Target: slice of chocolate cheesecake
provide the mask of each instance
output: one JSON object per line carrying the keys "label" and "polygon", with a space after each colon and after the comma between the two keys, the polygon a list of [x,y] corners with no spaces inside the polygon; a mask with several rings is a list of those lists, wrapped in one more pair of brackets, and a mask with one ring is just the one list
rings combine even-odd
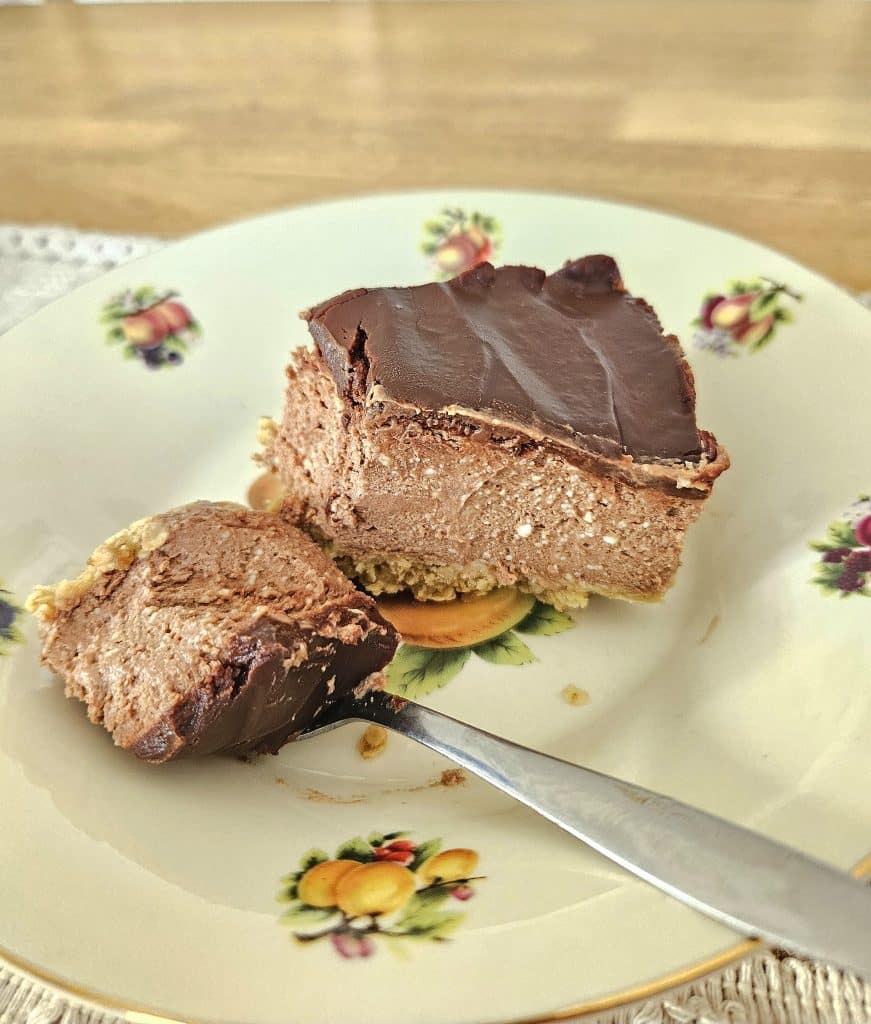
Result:
{"label": "slice of chocolate cheesecake", "polygon": [[80,577],[33,590],[27,606],[40,620],[44,662],[65,679],[67,695],[85,701],[90,720],[107,728],[116,743],[150,763],[219,751],[274,751],[310,723],[323,706],[365,682],[391,659],[397,644],[396,634],[369,597],[357,591],[308,537],[277,515],[249,510],[233,504],[199,502],[136,522],[96,549]]}
{"label": "slice of chocolate cheesecake", "polygon": [[504,585],[517,585],[560,607],[582,606],[589,592],[630,599],[657,599],[669,587],[679,563],[683,537],[729,459],[712,435],[696,428],[693,376],[675,336],[665,335],[651,306],[625,291],[616,263],[608,256],[587,256],[550,275],[531,267],[482,265],[445,284],[349,291],[304,313],[316,348],[292,353],[283,421],[269,434],[262,461],[278,472],[291,495],[288,507],[349,573],[375,595],[409,589],[420,599],[438,600]]}

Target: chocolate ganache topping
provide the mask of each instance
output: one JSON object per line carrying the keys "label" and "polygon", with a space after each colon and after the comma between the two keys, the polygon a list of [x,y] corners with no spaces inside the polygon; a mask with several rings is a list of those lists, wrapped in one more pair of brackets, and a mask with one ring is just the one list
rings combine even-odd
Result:
{"label": "chocolate ganache topping", "polygon": [[626,292],[614,259],[599,254],[570,262],[553,275],[524,265],[495,268],[487,262],[446,283],[349,291],[304,313],[317,346],[341,391],[360,399],[397,403],[421,410],[462,414],[472,419],[508,424],[533,437],[549,438],[598,455],[630,456],[639,462],[665,460],[698,461],[704,446],[695,422],[693,378],[675,336],[665,335],[651,306]]}

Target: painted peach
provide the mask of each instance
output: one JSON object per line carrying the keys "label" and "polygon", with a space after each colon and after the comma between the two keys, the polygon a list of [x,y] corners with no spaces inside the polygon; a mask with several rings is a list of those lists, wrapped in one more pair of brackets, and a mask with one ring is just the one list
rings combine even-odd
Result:
{"label": "painted peach", "polygon": [[187,308],[179,302],[167,300],[153,307],[151,311],[159,317],[165,325],[169,333],[174,333],[184,329],[191,323],[191,317]]}
{"label": "painted peach", "polygon": [[125,317],[121,324],[124,335],[128,342],[140,348],[146,349],[158,346],[170,331],[164,321],[153,309],[141,313]]}
{"label": "painted peach", "polygon": [[477,866],[479,858],[477,852],[471,849],[457,848],[444,851],[428,859],[418,870],[418,875],[425,883],[429,884],[439,881],[451,881],[470,878],[473,874]]}
{"label": "painted peach", "polygon": [[304,903],[314,907],[327,908],[337,906],[337,888],[342,879],[352,871],[360,867],[360,862],[353,860],[331,860],[320,863],[307,870],[300,880],[297,892],[299,899]]}
{"label": "painted peach", "polygon": [[448,239],[439,246],[436,256],[436,260],[440,269],[447,273],[456,274],[468,268],[474,260],[475,254],[475,246],[460,236]]}
{"label": "painted peach", "polygon": [[488,237],[475,227],[470,227],[461,232],[451,235],[440,244],[436,253],[436,262],[443,272],[456,274],[469,269],[489,259],[492,254],[492,244]]}
{"label": "painted peach", "polygon": [[345,874],[340,878],[336,887],[337,906],[349,917],[391,913],[405,904],[415,891],[416,886],[414,874],[405,867],[393,861],[378,861],[358,865],[356,869]]}
{"label": "painted peach", "polygon": [[418,602],[406,596],[380,598],[378,604],[381,612],[401,635],[406,643],[428,648],[456,648],[484,642],[497,636],[514,627],[526,617],[536,603],[534,597],[512,588],[496,588],[484,595],[463,595],[454,601],[442,602]]}

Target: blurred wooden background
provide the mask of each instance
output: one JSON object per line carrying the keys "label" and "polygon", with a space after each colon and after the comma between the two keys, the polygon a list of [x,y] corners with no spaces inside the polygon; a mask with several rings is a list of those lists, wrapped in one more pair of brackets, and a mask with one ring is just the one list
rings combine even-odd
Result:
{"label": "blurred wooden background", "polygon": [[587,0],[539,3],[267,4],[79,6],[67,3],[0,10],[0,221],[67,223],[86,228],[173,236],[280,206],[361,191],[449,185],[533,187],[617,198],[689,215],[765,241],[853,288],[871,288],[871,4],[830,0],[744,3],[725,0]]}

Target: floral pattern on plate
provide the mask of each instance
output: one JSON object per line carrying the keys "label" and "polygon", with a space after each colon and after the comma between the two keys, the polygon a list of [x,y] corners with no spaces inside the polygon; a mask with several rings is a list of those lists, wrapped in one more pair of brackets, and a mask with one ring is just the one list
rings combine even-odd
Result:
{"label": "floral pattern on plate", "polygon": [[785,285],[762,276],[749,280],[733,280],[723,292],[711,292],[705,295],[698,316],[692,321],[695,327],[694,342],[697,348],[709,350],[722,357],[734,357],[746,352],[754,354],[773,340],[779,327],[794,320],[788,301],[799,302],[803,297]]}
{"label": "floral pattern on plate", "polygon": [[441,280],[447,280],[493,258],[501,247],[501,231],[499,223],[494,217],[476,212],[467,213],[463,208],[446,207],[435,217],[425,222],[421,251],[431,259],[436,277]]}
{"label": "floral pattern on plate", "polygon": [[100,319],[107,327],[106,341],[111,345],[120,346],[125,359],[139,359],[147,368],[154,369],[179,365],[188,353],[190,345],[201,335],[201,328],[186,305],[178,301],[178,293],[172,290],[159,291],[151,286],[144,286],[134,289],[127,289],[114,295],[103,307]]}
{"label": "floral pattern on plate", "polygon": [[291,927],[294,938],[302,944],[328,938],[337,953],[347,959],[372,956],[380,942],[387,943],[399,954],[408,939],[446,940],[463,921],[465,914],[444,908],[452,900],[463,904],[475,894],[474,884],[483,877],[475,874],[479,859],[477,852],[466,848],[443,849],[440,838],[417,842],[402,830],[354,838],[340,844],[332,858],[322,849],[312,849],[301,857],[298,869],[283,878],[278,900],[289,905],[280,918],[282,923]]}
{"label": "floral pattern on plate", "polygon": [[11,592],[5,589],[0,581],[0,656],[8,654],[12,645],[21,640],[21,635],[17,627],[17,621],[20,614],[20,609],[14,601]]}
{"label": "floral pattern on plate", "polygon": [[473,656],[498,666],[521,666],[533,663],[538,659],[519,634],[549,636],[563,632],[574,625],[573,617],[513,588],[501,588],[482,595],[469,595],[447,602],[417,602],[409,597],[379,599],[379,608],[395,627],[405,641],[386,670],[388,691],[410,699],[419,699],[450,682]]}
{"label": "floral pattern on plate", "polygon": [[871,598],[871,495],[864,494],[860,496],[840,518],[829,525],[826,540],[811,543],[811,547],[820,553],[813,582],[822,588],[825,593],[846,597],[856,594]]}

